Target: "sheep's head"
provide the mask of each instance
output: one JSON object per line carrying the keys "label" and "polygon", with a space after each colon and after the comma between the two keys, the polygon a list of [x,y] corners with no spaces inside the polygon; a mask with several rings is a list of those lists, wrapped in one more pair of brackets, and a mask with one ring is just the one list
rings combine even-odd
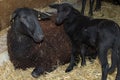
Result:
{"label": "sheep's head", "polygon": [[67,19],[69,14],[70,14],[72,8],[73,8],[70,4],[66,3],[61,3],[63,4],[52,4],[48,6],[57,10],[57,14],[56,23],[57,24],[59,25],[63,23],[65,19]]}
{"label": "sheep's head", "polygon": [[35,10],[27,8],[19,8],[15,10],[12,15],[12,20],[11,18],[12,24],[15,26],[11,26],[15,28],[15,31],[16,29],[18,33],[19,31],[19,33],[27,36],[32,37],[35,42],[39,42],[43,41],[44,35],[39,22],[38,19],[38,17],[42,19],[40,20],[44,20],[49,18],[49,16],[47,14],[39,12]]}

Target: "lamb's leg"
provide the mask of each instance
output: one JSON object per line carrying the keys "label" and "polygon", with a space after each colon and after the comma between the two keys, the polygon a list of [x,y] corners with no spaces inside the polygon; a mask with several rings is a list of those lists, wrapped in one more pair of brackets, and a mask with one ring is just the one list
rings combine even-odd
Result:
{"label": "lamb's leg", "polygon": [[91,55],[88,57],[89,61],[93,63],[96,58],[98,54],[97,50],[95,49],[97,48],[94,48],[90,47],[89,49],[88,47],[88,52],[87,53]]}
{"label": "lamb's leg", "polygon": [[75,59],[77,55],[77,52],[75,47],[73,45],[72,50],[71,57],[69,66],[67,68],[65,71],[66,72],[70,72],[76,64],[75,63]]}
{"label": "lamb's leg", "polygon": [[93,14],[93,10],[94,0],[90,0],[90,3],[89,14],[91,17]]}
{"label": "lamb's leg", "polygon": [[93,63],[96,58],[98,54],[98,52],[96,50],[93,54],[92,52],[93,55],[91,56],[92,60]]}
{"label": "lamb's leg", "polygon": [[[119,44],[117,44],[118,48],[117,49],[116,58],[115,56],[116,60],[115,58],[117,65],[116,63],[117,67],[117,72],[116,79],[114,80],[120,80],[120,53],[119,46],[120,48]],[[119,42],[118,40],[117,43]]]}
{"label": "lamb's leg", "polygon": [[102,79],[100,80],[106,80],[107,78],[108,71],[109,67],[107,57],[107,52],[109,48],[107,44],[107,42],[102,42],[104,43],[100,43],[98,49],[99,47],[99,52],[98,50],[99,54],[98,52],[98,57],[101,63],[102,73]]}
{"label": "lamb's leg", "polygon": [[86,65],[85,55],[87,50],[85,46],[86,45],[81,45],[81,49],[80,54],[82,60],[81,65],[82,66]]}
{"label": "lamb's leg", "polygon": [[101,9],[101,0],[96,0],[96,4],[95,11],[97,11]]}
{"label": "lamb's leg", "polygon": [[42,74],[44,73],[44,69],[39,67],[37,67],[32,71],[31,75],[36,78],[37,78]]}
{"label": "lamb's leg", "polygon": [[[116,79],[114,80],[120,80],[120,55],[118,55],[117,58],[117,72]],[[119,52],[119,54],[120,54],[120,53]]]}
{"label": "lamb's leg", "polygon": [[82,0],[82,5],[81,14],[85,15],[84,14],[85,7],[86,3],[86,0]]}
{"label": "lamb's leg", "polygon": [[112,49],[111,61],[111,66],[108,71],[109,74],[113,73],[117,65],[117,55],[116,55],[118,50],[117,49],[115,46],[113,50]]}

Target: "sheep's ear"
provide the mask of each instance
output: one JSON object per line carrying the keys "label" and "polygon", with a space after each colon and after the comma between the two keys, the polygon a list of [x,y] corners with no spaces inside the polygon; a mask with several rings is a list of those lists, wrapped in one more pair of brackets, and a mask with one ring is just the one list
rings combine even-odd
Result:
{"label": "sheep's ear", "polygon": [[13,23],[15,18],[16,18],[17,14],[16,10],[15,12],[12,13],[14,14],[12,14],[10,22]]}
{"label": "sheep's ear", "polygon": [[17,8],[12,14],[10,22],[14,22],[14,20],[17,16],[21,8]]}
{"label": "sheep's ear", "polygon": [[39,12],[38,17],[39,20],[46,20],[50,19],[50,15],[46,14],[48,13]]}
{"label": "sheep's ear", "polygon": [[58,8],[60,4],[50,4],[49,7],[53,8],[58,9]]}

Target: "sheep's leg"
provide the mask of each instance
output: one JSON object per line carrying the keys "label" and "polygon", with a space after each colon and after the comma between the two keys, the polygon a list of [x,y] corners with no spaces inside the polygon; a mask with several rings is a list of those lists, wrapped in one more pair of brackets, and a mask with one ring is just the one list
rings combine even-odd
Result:
{"label": "sheep's leg", "polygon": [[117,50],[116,46],[112,51],[111,60],[111,66],[108,71],[109,74],[113,73],[117,65],[117,55],[116,55],[118,50]]}
{"label": "sheep's leg", "polygon": [[[115,58],[117,65],[116,63],[117,67],[117,72],[116,79],[114,80],[120,80],[120,52],[119,47],[120,47],[118,43],[120,41],[119,38],[117,42],[116,40],[117,51],[116,54],[114,58]],[[115,48],[116,48],[116,47],[115,46]],[[115,65],[115,64],[114,63],[114,65]]]}
{"label": "sheep's leg", "polygon": [[90,55],[88,58],[90,62],[93,62],[92,57]]}
{"label": "sheep's leg", "polygon": [[94,54],[95,55],[90,56],[93,58],[91,59],[96,59],[98,52],[97,54],[97,50]]}
{"label": "sheep's leg", "polygon": [[93,63],[97,56],[97,55],[98,54],[94,55],[88,57],[89,61]]}
{"label": "sheep's leg", "polygon": [[[96,48],[92,48],[92,47],[89,49],[87,50],[91,53],[88,54],[91,54],[88,58],[90,62],[94,62],[94,58],[95,60],[97,56],[97,52]],[[95,50],[91,52],[91,49]]]}
{"label": "sheep's leg", "polygon": [[111,62],[111,66],[108,71],[109,74],[113,73],[117,65],[117,61],[119,54],[119,43],[118,45],[119,39],[116,39],[117,41],[116,40],[112,49]]}
{"label": "sheep's leg", "polygon": [[108,42],[104,42],[104,43],[99,44],[99,48],[98,46],[99,50],[98,56],[101,63],[102,71],[102,79],[100,80],[106,80],[107,79],[107,75],[109,67],[107,57],[107,52],[109,48],[108,46],[110,45],[105,44]]}
{"label": "sheep's leg", "polygon": [[83,46],[82,44],[81,49],[80,55],[82,59],[81,66],[87,65],[86,64],[85,56],[86,52],[86,48],[84,44]]}
{"label": "sheep's leg", "polygon": [[67,72],[71,72],[69,71],[73,70],[73,68],[76,64],[75,63],[75,59],[77,55],[76,50],[76,48],[74,47],[72,47],[72,50],[70,63],[66,70],[64,71]]}
{"label": "sheep's leg", "polygon": [[44,73],[44,69],[40,68],[41,67],[37,67],[32,71],[31,75],[36,78],[37,78],[42,74]]}
{"label": "sheep's leg", "polygon": [[[118,55],[117,58],[117,72],[116,79],[114,80],[120,80],[120,55]],[[119,52],[119,54],[120,54],[120,53]]]}
{"label": "sheep's leg", "polygon": [[74,55],[72,53],[70,63],[66,70],[64,71],[67,72],[71,72],[69,71],[73,70],[74,65],[75,67],[75,62]]}
{"label": "sheep's leg", "polygon": [[91,17],[93,14],[93,8],[94,0],[90,0],[90,3],[89,14]]}
{"label": "sheep's leg", "polygon": [[86,3],[86,0],[82,0],[82,5],[81,14],[85,15],[84,14],[85,7]]}
{"label": "sheep's leg", "polygon": [[101,0],[96,0],[96,4],[95,11],[97,11],[101,9]]}

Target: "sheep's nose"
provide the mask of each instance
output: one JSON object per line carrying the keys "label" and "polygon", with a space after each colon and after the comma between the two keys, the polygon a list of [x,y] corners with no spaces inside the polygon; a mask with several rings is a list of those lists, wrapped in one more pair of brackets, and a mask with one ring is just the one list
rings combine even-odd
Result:
{"label": "sheep's nose", "polygon": [[62,19],[58,18],[56,18],[56,20],[55,24],[57,25],[61,25],[62,23]]}
{"label": "sheep's nose", "polygon": [[44,35],[40,35],[39,38],[42,42],[42,39],[43,41]]}
{"label": "sheep's nose", "polygon": [[58,17],[56,20],[57,25],[58,24],[60,23],[60,19]]}
{"label": "sheep's nose", "polygon": [[42,42],[44,38],[44,35],[35,35],[33,38],[35,42]]}

